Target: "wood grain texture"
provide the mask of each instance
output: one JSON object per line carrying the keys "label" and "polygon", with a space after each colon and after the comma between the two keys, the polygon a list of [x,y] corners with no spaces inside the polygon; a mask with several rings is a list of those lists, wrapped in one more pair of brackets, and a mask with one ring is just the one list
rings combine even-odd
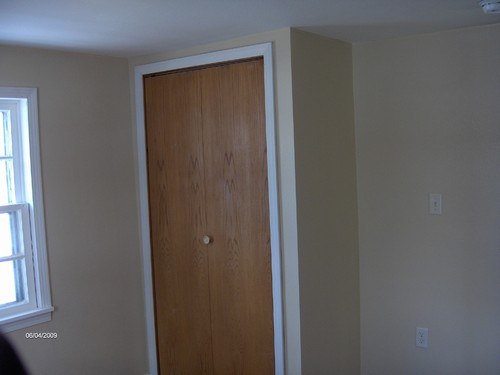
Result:
{"label": "wood grain texture", "polygon": [[199,74],[195,72],[188,74],[181,73],[145,79],[148,173],[151,238],[155,301],[158,359],[161,374],[213,374],[210,318],[208,261],[206,248],[198,241],[205,231],[206,224],[202,138],[201,104]]}
{"label": "wood grain texture", "polygon": [[[271,263],[263,68],[263,60],[259,59],[146,78],[145,89],[151,229],[159,367],[161,374],[274,374],[274,342]],[[214,239],[208,246],[201,244],[200,240],[205,233]]]}
{"label": "wood grain texture", "polygon": [[211,181],[206,185],[207,199],[208,225],[214,236],[214,242],[209,255],[210,269],[213,347],[214,355],[214,367],[219,374],[274,374],[274,348],[269,218],[268,202],[263,73],[263,62],[259,60],[213,68],[202,71],[202,101],[204,129],[211,129],[203,134],[206,177]]}

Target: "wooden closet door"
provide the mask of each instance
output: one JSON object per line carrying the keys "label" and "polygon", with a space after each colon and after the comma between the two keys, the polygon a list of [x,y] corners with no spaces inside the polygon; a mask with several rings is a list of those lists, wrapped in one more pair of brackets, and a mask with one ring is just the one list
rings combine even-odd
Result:
{"label": "wooden closet door", "polygon": [[263,74],[263,61],[259,60],[207,69],[202,72],[202,104],[203,110],[205,171],[211,182],[206,185],[207,226],[214,240],[209,250],[214,367],[217,374],[274,374],[274,348],[269,216]]}
{"label": "wooden closet door", "polygon": [[[145,82],[150,212],[154,278],[158,357],[161,374],[274,374],[274,342],[270,240],[263,74],[263,60],[237,62],[146,78]],[[210,236],[212,242],[205,246],[201,240],[204,235]]]}
{"label": "wooden closet door", "polygon": [[158,359],[161,374],[213,374],[210,317],[208,261],[207,249],[199,242],[206,229],[203,154],[200,84],[198,71],[147,78],[144,83],[146,120],[150,222]]}

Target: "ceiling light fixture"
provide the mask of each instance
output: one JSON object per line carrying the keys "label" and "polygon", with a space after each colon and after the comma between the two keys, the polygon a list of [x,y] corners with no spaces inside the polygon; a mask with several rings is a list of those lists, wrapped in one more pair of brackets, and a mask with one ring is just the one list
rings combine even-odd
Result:
{"label": "ceiling light fixture", "polygon": [[500,0],[479,0],[479,4],[482,8],[485,14],[500,14]]}

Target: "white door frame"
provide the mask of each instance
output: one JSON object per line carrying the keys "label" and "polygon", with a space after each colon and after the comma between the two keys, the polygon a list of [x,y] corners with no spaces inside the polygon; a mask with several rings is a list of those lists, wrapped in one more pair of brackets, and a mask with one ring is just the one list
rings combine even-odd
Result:
{"label": "white door frame", "polygon": [[140,224],[142,250],[143,256],[146,326],[150,375],[156,375],[158,371],[157,366],[154,306],[149,217],[145,125],[143,79],[144,75],[178,69],[252,57],[262,56],[264,60],[264,78],[268,179],[271,247],[273,302],[275,359],[275,375],[284,375],[284,348],[281,273],[281,256],[277,174],[277,167],[274,106],[273,75],[272,42],[250,46],[167,60],[135,67],[136,134],[137,138],[137,155],[139,186]]}

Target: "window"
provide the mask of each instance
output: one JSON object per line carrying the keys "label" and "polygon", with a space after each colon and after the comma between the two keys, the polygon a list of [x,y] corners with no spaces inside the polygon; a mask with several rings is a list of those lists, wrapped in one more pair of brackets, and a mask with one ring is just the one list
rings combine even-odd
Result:
{"label": "window", "polygon": [[45,242],[45,231],[43,217],[37,111],[37,89],[0,87],[0,325],[2,331],[7,332],[50,320],[53,309],[51,305]]}

